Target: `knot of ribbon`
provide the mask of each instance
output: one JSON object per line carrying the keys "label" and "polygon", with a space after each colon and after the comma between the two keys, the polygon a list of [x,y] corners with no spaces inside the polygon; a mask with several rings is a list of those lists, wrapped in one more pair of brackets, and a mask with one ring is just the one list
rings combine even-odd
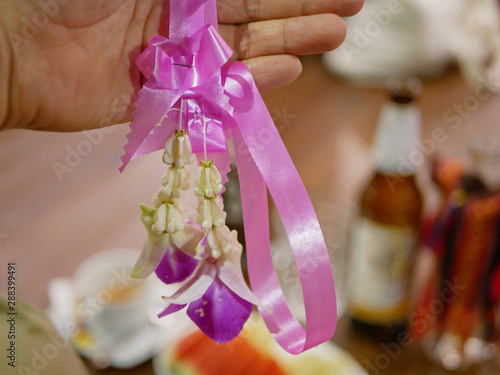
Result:
{"label": "knot of ribbon", "polygon": [[195,88],[202,85],[213,76],[219,72],[222,67],[229,59],[232,54],[231,49],[212,25],[205,25],[190,37],[186,37],[178,44],[162,36],[156,36],[151,39],[149,45],[136,60],[136,64],[148,81],[145,85],[153,88],[185,91],[190,88]]}

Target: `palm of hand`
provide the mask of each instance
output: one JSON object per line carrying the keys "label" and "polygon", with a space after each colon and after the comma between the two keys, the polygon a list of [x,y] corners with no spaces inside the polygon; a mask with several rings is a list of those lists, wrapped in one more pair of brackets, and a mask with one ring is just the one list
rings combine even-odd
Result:
{"label": "palm of hand", "polygon": [[[72,131],[130,121],[134,100],[141,85],[141,76],[134,62],[151,37],[165,31],[165,25],[159,24],[162,18],[162,0],[102,0],[70,1],[54,0],[52,11],[43,11],[48,17],[45,25],[32,28],[30,36],[23,32],[26,21],[11,25],[10,35],[12,85],[10,99],[14,106],[8,113],[12,125],[24,124],[33,129]],[[289,14],[294,2],[303,3],[298,0],[293,0],[281,8],[262,6],[263,10],[259,12],[248,12],[248,0],[220,0],[218,4],[220,32],[235,50],[235,58],[243,59],[248,64],[261,88],[277,87],[290,82],[300,73],[300,62],[296,59],[295,54],[320,52],[336,47],[343,39],[345,31],[339,17],[332,14],[314,16],[325,23],[333,20],[337,22],[319,36],[309,39],[300,30],[309,26],[308,34],[314,34],[318,27],[318,19],[312,20],[302,17],[304,7]],[[17,5],[8,19],[32,20],[41,11],[39,3],[33,0],[25,0],[21,5]],[[344,3],[343,15],[354,14],[361,4],[359,0],[341,0],[336,4]],[[297,16],[292,23],[287,21],[288,16]],[[21,38],[12,40],[13,34]]]}
{"label": "palm of hand", "polygon": [[[38,28],[30,39],[25,39],[13,47],[14,65],[19,68],[16,72],[19,90],[22,94],[22,112],[33,127],[70,131],[88,128],[90,124],[101,126],[122,122],[130,118],[132,98],[140,87],[140,74],[133,61],[143,45],[149,27],[152,32],[155,13],[160,11],[158,2],[146,0],[129,1],[117,0],[89,0],[82,2],[71,2],[65,5],[59,5],[59,10],[44,27]],[[40,10],[33,6],[32,15]],[[35,61],[36,65],[30,65],[30,61]],[[156,18],[157,23],[159,18],[159,13]]]}

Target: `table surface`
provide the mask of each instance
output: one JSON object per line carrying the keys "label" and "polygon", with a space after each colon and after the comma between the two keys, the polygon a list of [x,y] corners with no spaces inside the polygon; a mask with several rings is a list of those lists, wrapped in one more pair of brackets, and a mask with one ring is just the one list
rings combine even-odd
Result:
{"label": "table surface", "polygon": [[[63,134],[39,133],[15,130],[0,132],[0,264],[16,261],[18,281],[18,297],[44,308],[48,305],[47,284],[54,277],[71,276],[77,265],[91,254],[110,248],[141,248],[144,237],[143,227],[138,218],[138,202],[149,202],[165,169],[157,153],[135,160],[121,175],[117,172],[128,126],[114,126],[107,132]],[[358,86],[328,74],[323,67],[319,56],[304,58],[304,73],[295,83],[285,88],[265,94],[265,100],[286,145],[302,177],[317,211],[331,255],[338,258],[345,246],[345,235],[349,220],[356,211],[356,200],[360,188],[371,171],[370,152],[373,134],[379,110],[385,99],[383,89]],[[496,96],[478,100],[477,108],[462,113],[459,126],[451,126],[444,116],[475,96],[475,87],[467,86],[456,70],[452,69],[441,77],[424,82],[424,92],[420,101],[423,111],[423,139],[432,139],[431,132],[438,127],[444,130],[447,139],[428,155],[427,159],[438,156],[464,156],[469,138],[478,133],[500,134],[497,122],[500,117],[500,98]],[[346,317],[339,322],[334,341],[354,355],[364,367],[369,367],[383,351],[379,344],[354,329]],[[384,369],[372,369],[369,374],[445,374],[425,359],[416,345],[410,345]],[[420,177],[427,194],[427,207],[431,210],[437,194],[429,183],[425,167]],[[100,374],[153,374],[149,362],[130,371],[104,370]],[[0,273],[0,285],[5,285],[6,273]],[[485,368],[469,374],[489,374]]]}

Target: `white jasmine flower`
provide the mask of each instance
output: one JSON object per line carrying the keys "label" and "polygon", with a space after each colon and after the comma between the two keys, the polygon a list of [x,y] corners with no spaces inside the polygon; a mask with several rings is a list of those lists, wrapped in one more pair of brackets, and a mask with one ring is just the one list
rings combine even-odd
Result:
{"label": "white jasmine flower", "polygon": [[195,157],[192,153],[192,149],[190,141],[188,136],[185,130],[175,130],[175,136],[170,137],[167,141],[164,148],[163,162],[169,165],[174,165],[178,168],[182,168],[186,165],[192,164],[195,160]]}
{"label": "white jasmine flower", "polygon": [[197,220],[204,230],[209,230],[212,226],[219,227],[225,225],[225,220],[227,215],[223,209],[223,203],[221,197],[216,196],[211,199],[204,199],[199,202],[197,210],[198,212],[198,216]]}
{"label": "white jasmine flower", "polygon": [[166,194],[165,189],[162,185],[159,189],[153,196],[152,201],[151,200],[153,208],[158,208],[163,204],[167,202],[171,199],[171,195]]}
{"label": "white jasmine flower", "polygon": [[209,230],[207,233],[208,248],[211,249],[211,255],[214,259],[218,259],[222,254],[228,254],[233,248],[233,240],[231,236],[231,232],[227,226],[224,226],[219,228],[215,227]]}
{"label": "white jasmine flower", "polygon": [[183,168],[176,168],[175,166],[171,166],[168,171],[164,176],[162,180],[162,186],[163,184],[165,194],[174,198],[178,198],[182,195],[182,190],[187,190],[190,186],[189,177],[190,179],[190,173],[187,169]]}
{"label": "white jasmine flower", "polygon": [[157,235],[160,235],[165,232],[168,233],[172,233],[176,231],[180,231],[184,229],[184,220],[182,216],[180,207],[178,205],[175,201],[172,203],[167,203],[161,204],[155,212],[153,220],[154,222],[151,228],[152,232]]}
{"label": "white jasmine flower", "polygon": [[222,178],[217,168],[212,161],[202,161],[198,170],[196,181],[195,195],[199,196],[203,196],[207,198],[211,198],[218,194],[222,192],[223,185],[221,184]]}

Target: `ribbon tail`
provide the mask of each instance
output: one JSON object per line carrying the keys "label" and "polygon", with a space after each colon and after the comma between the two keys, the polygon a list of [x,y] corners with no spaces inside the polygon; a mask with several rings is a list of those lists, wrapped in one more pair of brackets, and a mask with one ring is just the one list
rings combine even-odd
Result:
{"label": "ribbon tail", "polygon": [[173,121],[169,119],[165,119],[167,120],[162,121],[162,126],[156,126],[150,134],[146,138],[140,146],[136,152],[137,156],[145,155],[150,153],[164,148],[165,144],[169,138],[173,135],[175,130],[179,127],[178,123]]}
{"label": "ribbon tail", "polygon": [[181,90],[176,91],[152,89],[145,85],[139,92],[139,98],[136,104],[136,109],[133,116],[135,120],[130,124],[131,132],[127,135],[128,143],[124,148],[126,153],[121,157],[122,165],[119,169],[121,173],[130,161],[138,157],[157,150],[152,148],[151,142],[141,147],[144,141],[169,109],[175,104],[182,94]]}
{"label": "ribbon tail", "polygon": [[[249,277],[252,290],[266,308],[259,310],[267,325],[275,328],[270,330],[273,335],[279,335],[278,323],[274,318],[292,317],[284,300],[283,294],[272,263],[270,244],[268,201],[266,184],[246,145],[245,141],[239,129],[233,129],[233,139],[235,146],[235,155],[240,185],[243,215]],[[303,332],[297,331],[294,335],[295,340],[304,341]]]}
{"label": "ribbon tail", "polygon": [[[331,264],[319,223],[306,189],[288,153],[246,66],[241,63],[233,63],[228,72],[228,77],[238,77],[246,82],[245,103],[243,110],[234,107],[234,121],[233,133],[241,187],[250,281],[255,293],[273,314],[261,309],[262,316],[271,329],[276,326],[280,329],[274,333],[275,338],[283,348],[295,355],[330,339],[335,331],[337,317],[335,291]],[[272,264],[269,241],[269,229],[266,193],[266,184],[273,198],[287,233],[299,272],[304,298],[307,323],[307,333],[289,311]],[[234,98],[241,100],[241,89],[237,89]],[[235,85],[229,82],[229,90],[234,89]],[[249,109],[248,103],[252,103]]]}
{"label": "ribbon tail", "polygon": [[[220,173],[222,178],[222,182],[220,182],[224,185],[228,180],[227,174],[231,171],[231,158],[229,152],[225,151],[227,152],[218,153],[214,153],[210,155],[211,160],[213,160],[215,165],[216,165]],[[224,190],[222,191],[225,191],[225,187]]]}

